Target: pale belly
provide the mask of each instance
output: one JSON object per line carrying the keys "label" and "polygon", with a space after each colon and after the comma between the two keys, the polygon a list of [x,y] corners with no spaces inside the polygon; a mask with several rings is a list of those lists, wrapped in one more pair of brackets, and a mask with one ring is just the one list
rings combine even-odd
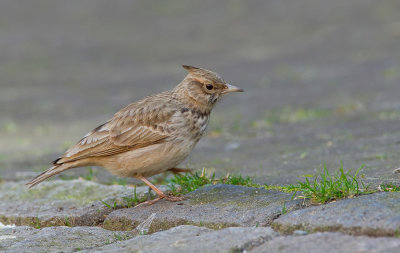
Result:
{"label": "pale belly", "polygon": [[100,160],[98,165],[104,167],[112,173],[112,174],[123,177],[134,177],[139,174],[145,177],[152,176],[163,172],[175,167],[184,160],[185,160],[192,150],[197,142],[187,142],[189,141],[180,142],[174,141],[176,142],[170,142],[148,146],[143,148],[137,149],[109,157],[105,157]]}

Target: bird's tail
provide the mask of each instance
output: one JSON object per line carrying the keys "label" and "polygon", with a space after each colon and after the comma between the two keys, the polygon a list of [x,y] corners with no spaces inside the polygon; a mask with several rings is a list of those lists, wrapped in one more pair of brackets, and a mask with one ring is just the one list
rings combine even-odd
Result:
{"label": "bird's tail", "polygon": [[67,164],[57,164],[42,173],[36,177],[26,184],[30,188],[53,176],[66,170],[70,168],[71,168],[71,166]]}

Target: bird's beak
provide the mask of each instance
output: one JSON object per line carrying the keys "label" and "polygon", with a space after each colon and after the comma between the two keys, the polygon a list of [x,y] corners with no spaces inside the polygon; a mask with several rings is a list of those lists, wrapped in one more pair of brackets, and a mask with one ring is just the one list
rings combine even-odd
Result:
{"label": "bird's beak", "polygon": [[222,93],[225,94],[223,93],[239,92],[243,92],[244,90],[240,88],[227,83],[224,86]]}

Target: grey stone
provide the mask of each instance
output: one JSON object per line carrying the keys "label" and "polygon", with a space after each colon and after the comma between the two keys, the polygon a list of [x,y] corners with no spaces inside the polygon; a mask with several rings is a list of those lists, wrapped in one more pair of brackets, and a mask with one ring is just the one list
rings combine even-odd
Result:
{"label": "grey stone", "polygon": [[392,236],[397,235],[400,228],[400,192],[387,192],[385,193],[377,193],[339,201],[325,205],[317,206],[291,212],[278,218],[272,225],[274,228],[283,233],[290,233],[298,229],[314,232],[315,231],[340,231],[352,234],[359,234],[378,236]]}
{"label": "grey stone", "polygon": [[19,227],[3,229],[0,230],[0,252],[28,252],[32,253],[37,252],[73,252],[113,243],[120,240],[130,239],[129,235],[121,232],[113,232],[97,227],[70,227],[61,226],[57,227],[48,227],[40,229],[37,229],[29,227]]}
{"label": "grey stone", "polygon": [[[25,225],[39,227],[60,225],[75,226],[90,226],[99,225],[113,209],[106,206],[104,202],[113,207],[115,202],[116,208],[131,206],[130,200],[134,197],[134,187],[115,185],[108,186],[89,181],[81,180],[76,180],[66,181],[59,180],[53,181],[45,182],[29,190],[22,182],[9,182],[0,184],[0,222],[7,224]],[[145,197],[148,191],[148,187],[136,187],[136,193],[139,198]]]}
{"label": "grey stone", "polygon": [[180,252],[241,252],[261,244],[266,241],[275,238],[276,234],[271,228],[265,228],[233,227],[215,231],[207,228],[184,225],[160,232],[149,235],[138,236],[134,238],[88,251],[89,252],[140,252],[142,253],[149,252],[171,253]]}
{"label": "grey stone", "polygon": [[380,237],[382,238],[373,238],[365,236],[353,236],[344,234],[337,232],[318,232],[318,233],[302,236],[296,236],[278,237],[248,251],[250,253],[257,253],[261,252],[268,253],[318,253],[322,252],[327,253],[355,253],[353,252],[362,253],[376,253],[380,252],[391,253],[400,252],[400,239],[396,238]]}
{"label": "grey stone", "polygon": [[297,230],[293,231],[293,234],[296,235],[303,235],[301,236],[309,234],[307,231],[302,230]]}
{"label": "grey stone", "polygon": [[160,201],[150,206],[140,206],[132,208],[116,210],[109,214],[104,222],[104,227],[108,229],[117,230],[131,230],[144,220],[148,218],[151,214],[156,213],[148,232],[153,232],[166,229],[180,225],[196,225],[219,229],[221,228],[235,226],[267,226],[276,218],[281,215],[284,202],[287,210],[293,210],[301,207],[302,200],[291,201],[291,194],[261,189],[230,185],[212,185],[197,190],[185,196],[186,200],[178,203],[174,202]]}

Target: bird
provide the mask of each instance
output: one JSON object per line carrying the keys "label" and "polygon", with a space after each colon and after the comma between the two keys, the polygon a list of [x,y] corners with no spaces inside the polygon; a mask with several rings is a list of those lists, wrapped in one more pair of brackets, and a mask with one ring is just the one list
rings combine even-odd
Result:
{"label": "bird", "polygon": [[142,181],[157,193],[158,197],[148,204],[151,204],[161,199],[172,201],[179,201],[184,198],[166,194],[150,182],[147,178],[157,174],[169,171],[174,173],[187,172],[191,170],[177,167],[191,152],[204,133],[209,122],[211,111],[221,98],[230,93],[243,91],[244,90],[226,82],[215,72],[206,69],[185,65],[181,66],[188,71],[186,77],[173,89],[156,94],[148,96],[141,100],[132,103],[115,113],[111,119],[95,128],[86,135],[53,162],[53,166],[37,176],[27,183],[30,188],[64,171],[74,168],[86,166],[97,166],[105,168],[111,173],[120,177],[133,177]]}

